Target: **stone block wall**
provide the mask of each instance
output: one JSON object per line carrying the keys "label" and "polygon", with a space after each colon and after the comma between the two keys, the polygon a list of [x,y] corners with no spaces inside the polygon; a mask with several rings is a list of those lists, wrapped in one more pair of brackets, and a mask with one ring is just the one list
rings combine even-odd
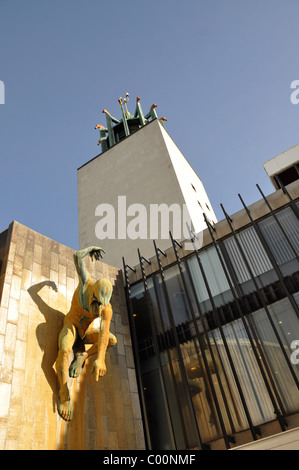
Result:
{"label": "stone block wall", "polygon": [[69,422],[63,421],[56,412],[57,380],[54,364],[57,356],[58,336],[62,326],[64,315],[68,312],[78,280],[73,260],[74,251],[14,221],[2,235],[0,285],[0,449],[43,450],[144,449],[144,438],[126,304],[121,271],[104,263],[85,258],[86,265],[93,279],[109,278],[114,287],[111,303],[114,311],[111,328],[118,340],[117,346],[109,349],[106,354],[107,374],[97,382],[91,374],[92,357],[87,361],[79,378],[69,380],[74,406],[74,419]]}

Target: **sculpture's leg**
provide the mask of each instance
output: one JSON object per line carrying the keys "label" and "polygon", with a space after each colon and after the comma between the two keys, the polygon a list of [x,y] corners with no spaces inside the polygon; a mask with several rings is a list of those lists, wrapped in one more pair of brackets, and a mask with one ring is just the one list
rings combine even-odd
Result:
{"label": "sculpture's leg", "polygon": [[92,346],[88,351],[84,352],[80,352],[76,353],[74,362],[71,365],[69,369],[69,373],[71,377],[75,377],[74,378],[79,376],[83,368],[86,359],[97,352],[97,343],[92,345]]}
{"label": "sculpture's leg", "polygon": [[[93,344],[86,352],[79,352],[76,354],[74,362],[71,365],[69,371],[71,377],[78,377],[82,370],[84,363],[88,357],[92,356],[98,352],[98,346],[99,328],[94,328],[90,326],[86,331],[86,335],[84,339],[84,344]],[[117,342],[116,337],[109,331],[109,337],[108,348],[114,346]]]}
{"label": "sculpture's leg", "polygon": [[106,351],[108,347],[110,338],[110,327],[113,311],[111,306],[112,305],[108,304],[101,308],[101,327],[99,332],[98,341],[98,351],[96,360],[93,363],[92,370],[91,372],[95,374],[95,380],[98,381],[99,377],[103,377],[106,373],[107,370],[105,362],[105,357]]}
{"label": "sculpture's leg", "polygon": [[76,337],[76,330],[74,326],[68,323],[66,323],[61,331],[59,338],[59,351],[56,362],[56,368],[59,384],[58,411],[59,414],[64,420],[69,421],[73,418],[73,409],[70,395],[69,390],[67,385],[68,373],[68,364],[69,356],[72,350]]}

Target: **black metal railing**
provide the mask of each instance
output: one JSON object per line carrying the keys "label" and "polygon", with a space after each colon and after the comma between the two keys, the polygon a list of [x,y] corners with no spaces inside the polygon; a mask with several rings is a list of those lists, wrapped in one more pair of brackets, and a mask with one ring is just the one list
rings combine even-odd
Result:
{"label": "black metal railing", "polygon": [[[272,316],[269,306],[280,300],[287,298],[295,313],[299,319],[299,309],[293,295],[299,291],[299,271],[287,275],[283,274],[273,255],[263,234],[240,195],[239,196],[248,217],[248,226],[252,226],[271,263],[278,280],[262,285],[254,274],[233,225],[233,221],[222,206],[223,211],[233,237],[249,274],[254,289],[248,293],[243,292],[242,285],[238,282],[223,241],[216,238],[215,229],[205,217],[212,244],[215,249],[233,297],[231,301],[216,306],[201,258],[200,250],[194,249],[194,253],[209,299],[210,307],[209,311],[204,311],[196,295],[194,281],[189,271],[188,263],[179,257],[180,244],[169,234],[190,319],[176,325],[165,278],[165,273],[160,256],[166,257],[166,253],[160,249],[154,240],[154,249],[159,271],[153,274],[156,278],[155,290],[158,284],[163,296],[169,326],[165,327],[165,313],[158,301],[154,311],[144,264],[151,263],[138,251],[146,309],[150,326],[147,337],[141,339],[137,337],[133,314],[131,287],[129,280],[128,269],[132,269],[123,261],[129,314],[143,414],[148,447],[151,448],[151,431],[148,424],[141,363],[145,359],[155,355],[158,362],[159,377],[163,393],[163,398],[170,425],[171,447],[176,449],[176,440],[171,408],[168,398],[164,366],[161,361],[160,354],[174,349],[179,368],[191,425],[196,436],[196,445],[198,449],[210,448],[203,441],[193,403],[181,346],[186,343],[192,342],[202,369],[205,373],[206,386],[212,398],[220,434],[224,440],[226,448],[230,448],[234,440],[235,427],[228,403],[223,381],[219,373],[219,363],[215,355],[215,343],[210,333],[218,329],[231,372],[235,382],[252,439],[256,441],[261,434],[260,428],[254,425],[244,390],[244,385],[240,380],[223,327],[236,319],[241,321],[257,363],[258,369],[282,432],[288,429],[284,405],[256,330],[252,322],[251,314],[263,308],[272,329],[286,366],[298,390],[299,380]],[[258,187],[263,198],[281,230],[282,236],[293,252],[294,258],[298,258],[297,251],[266,197]],[[282,189],[289,199],[289,205],[298,219],[299,212],[297,205],[280,181]],[[172,364],[172,358],[169,354],[168,361],[171,377],[175,376]],[[215,389],[213,374],[217,376],[221,399]],[[181,413],[181,423],[184,428],[184,419]],[[179,406],[179,398],[176,394],[176,399]],[[157,316],[159,321],[159,329],[157,323]]]}

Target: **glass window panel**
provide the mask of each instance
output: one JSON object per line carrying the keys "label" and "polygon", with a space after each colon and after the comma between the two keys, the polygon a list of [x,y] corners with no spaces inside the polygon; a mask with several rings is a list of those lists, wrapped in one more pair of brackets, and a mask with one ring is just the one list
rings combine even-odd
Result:
{"label": "glass window panel", "polygon": [[[271,216],[259,222],[259,226],[274,257],[277,263],[280,267],[281,271],[284,276],[290,275],[299,270],[299,264],[296,258],[299,248],[299,223],[297,218],[290,207],[276,213],[278,219],[283,228],[282,230],[278,223],[273,216]],[[287,235],[284,236],[283,229]]]}
{"label": "glass window panel", "polygon": [[169,421],[164,402],[160,379],[158,370],[153,370],[143,375],[144,392],[144,396],[146,404],[146,410],[150,433],[152,448],[159,450],[172,450],[173,448]]}
{"label": "glass window panel", "polygon": [[[191,415],[192,411],[190,410],[189,403],[189,398],[185,388],[181,372],[180,364],[177,358],[174,348],[170,350],[170,357],[175,386],[177,391],[181,409],[182,415],[183,429],[185,434],[185,438],[187,442],[187,448],[197,447],[197,441],[196,432],[193,419]],[[174,416],[174,421],[178,420],[178,415]],[[173,392],[170,388],[169,392],[173,394]],[[178,413],[177,409],[174,413]],[[171,409],[172,409],[173,404],[172,402]],[[201,436],[201,430],[200,433]]]}
{"label": "glass window panel", "polygon": [[[281,265],[293,259],[295,256],[294,252],[290,246],[281,229],[273,216],[271,216],[259,222],[260,228],[265,237],[270,249],[278,264]],[[276,213],[276,215],[292,243],[293,247],[298,251],[299,245],[299,234],[298,219],[290,208],[287,208],[282,211]]]}
{"label": "glass window panel", "polygon": [[[299,395],[298,390],[282,352],[277,338],[264,309],[250,314],[260,340],[271,371],[281,397],[286,408],[287,412],[293,412],[298,410],[299,406]],[[296,315],[288,299],[284,299],[273,304],[268,307],[282,343],[290,360],[292,351],[290,346],[293,339],[299,339],[299,323]],[[293,367],[299,378],[298,370],[298,366],[293,365]]]}
{"label": "glass window panel", "polygon": [[[169,407],[173,430],[176,443],[176,447],[178,450],[183,449],[190,446],[188,442],[188,434],[185,430],[184,419],[182,412],[182,409],[185,409],[187,405],[183,399],[182,401],[182,393],[180,393],[181,389],[178,387],[181,382],[180,374],[176,377],[174,373],[174,368],[172,363],[170,363],[172,355],[168,354],[169,361],[168,364],[163,366],[163,373],[167,395],[167,399]],[[174,358],[173,360],[177,362]]]}
{"label": "glass window panel", "polygon": [[[190,341],[181,346],[182,354],[184,362],[187,378],[189,388],[193,403],[194,410],[199,428],[202,441],[207,442],[222,436],[222,431],[219,422],[217,413],[203,359],[202,354],[197,352],[194,344]],[[212,380],[215,381],[215,371],[211,364],[212,362],[210,357],[207,351],[205,351],[205,356],[209,364],[211,365],[210,370],[212,376]]]}
{"label": "glass window panel", "polygon": [[258,223],[262,232],[276,261],[280,265],[285,263],[293,258],[292,252],[290,248],[287,244],[283,234],[279,226],[275,220],[275,218],[271,216]]}
{"label": "glass window panel", "polygon": [[[208,249],[200,252],[199,255],[205,276],[216,306],[222,305],[232,300],[233,296],[230,290],[226,275],[223,269],[216,250],[214,246]],[[187,260],[194,287],[202,312],[205,312],[211,309],[211,304],[205,282],[204,281],[198,261],[196,256],[194,255]]]}
{"label": "glass window panel", "polygon": [[[255,278],[256,277],[273,269],[272,265],[254,227],[252,226],[241,231],[240,233],[236,234],[237,242],[235,237],[231,236],[224,241],[224,244],[233,267],[239,283],[243,283],[251,279],[251,272]],[[238,241],[242,249],[238,247]]]}
{"label": "glass window panel", "polygon": [[243,230],[237,234],[237,238],[238,238],[240,242],[245,256],[249,264],[251,270],[254,276],[256,277],[260,275],[273,269],[272,265],[268,256],[262,244],[254,226],[252,226]]}
{"label": "glass window panel", "polygon": [[[176,348],[164,338],[160,346],[160,356],[154,355],[152,325],[149,319],[148,308],[145,301],[142,282],[131,287],[131,297],[134,314],[134,322],[137,336],[142,378],[144,387],[144,395],[146,403],[146,411],[153,448],[167,450],[173,448],[174,442],[172,438],[172,430],[174,434],[175,445],[178,450],[196,446],[195,434],[188,409],[186,393],[183,386]],[[163,301],[163,295],[157,284],[158,278],[148,280],[148,285],[156,327],[159,320],[159,309]],[[162,321],[158,326],[158,335],[162,335],[166,332]],[[162,389],[162,379],[166,388],[166,397]],[[159,370],[159,361],[162,367],[163,378]],[[156,297],[160,297],[159,303]],[[160,431],[157,432],[157,425]]]}
{"label": "glass window panel", "polygon": [[298,219],[293,211],[290,206],[276,213],[276,215],[285,232],[291,243],[297,255],[299,254],[299,223]]}
{"label": "glass window panel", "polygon": [[[242,320],[237,320],[224,326],[223,330],[231,356],[240,384],[253,424],[257,425],[275,418],[272,405],[262,376],[244,326]],[[237,429],[241,429],[248,428],[248,424],[241,400],[234,378],[230,364],[219,329],[213,332],[216,345],[219,351],[229,385],[229,389],[231,398],[230,403],[237,422]]]}
{"label": "glass window panel", "polygon": [[136,330],[137,337],[139,350],[144,350],[148,348],[152,348],[152,336],[151,325],[147,307],[144,295],[143,286],[142,282],[132,286],[131,291],[131,297],[133,312],[133,318]]}
{"label": "glass window panel", "polygon": [[169,298],[170,304],[174,319],[176,325],[192,319],[191,315],[186,294],[184,290],[183,283],[180,274],[178,266],[173,266],[165,270],[165,281]]}
{"label": "glass window panel", "polygon": [[[147,280],[149,297],[151,302],[149,307],[145,298],[143,282],[138,283],[131,287],[131,297],[133,309],[133,315],[138,339],[147,339],[153,335],[149,312],[151,311],[155,328],[157,333],[163,332],[168,326],[168,323],[164,324],[163,320],[166,320],[165,307],[164,299],[160,292],[155,288],[156,284],[156,279],[152,277]],[[165,316],[161,319],[160,310]]]}
{"label": "glass window panel", "polygon": [[165,297],[165,292],[161,279],[160,275],[154,275],[153,278],[155,289],[155,293],[160,312],[161,318],[161,320],[159,324],[158,332],[160,333],[170,329],[170,325],[169,314],[167,308],[167,303]]}
{"label": "glass window panel", "polygon": [[161,309],[161,301],[160,297],[157,297],[158,292],[155,286],[156,285],[154,276],[152,277],[147,280],[148,288],[148,290],[151,301],[151,305],[152,313],[154,317],[154,321],[155,327],[157,333],[163,331],[163,318],[161,319],[160,311]]}

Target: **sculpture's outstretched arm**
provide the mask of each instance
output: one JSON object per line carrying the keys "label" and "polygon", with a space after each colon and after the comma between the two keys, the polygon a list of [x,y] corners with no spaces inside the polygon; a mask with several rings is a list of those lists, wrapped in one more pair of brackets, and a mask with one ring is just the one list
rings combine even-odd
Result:
{"label": "sculpture's outstretched arm", "polygon": [[91,246],[87,248],[82,250],[77,251],[74,255],[74,261],[77,272],[81,283],[84,285],[87,281],[89,277],[89,274],[86,268],[83,260],[85,256],[89,255],[93,262],[93,259],[100,260],[98,259],[104,258],[103,257],[102,253],[106,253],[105,252],[102,248],[94,246]]}
{"label": "sculpture's outstretched arm", "polygon": [[28,292],[33,300],[39,308],[41,312],[45,315],[48,311],[49,307],[39,294],[39,291],[45,286],[47,286],[51,288],[56,292],[58,292],[55,282],[48,280],[39,283],[35,285],[33,285],[28,288]]}

